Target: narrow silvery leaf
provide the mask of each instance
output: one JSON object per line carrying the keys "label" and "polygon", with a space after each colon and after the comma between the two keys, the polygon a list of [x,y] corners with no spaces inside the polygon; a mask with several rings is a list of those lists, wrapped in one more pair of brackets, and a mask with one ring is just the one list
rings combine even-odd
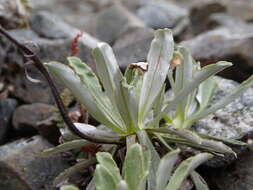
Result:
{"label": "narrow silvery leaf", "polygon": [[64,143],[52,148],[44,150],[42,153],[45,155],[56,153],[64,152],[75,149],[80,148],[84,146],[94,144],[92,143],[91,143],[85,140],[81,139],[79,140],[75,140]]}
{"label": "narrow silvery leaf", "polygon": [[[65,65],[57,62],[49,62],[51,63],[46,63],[45,65],[52,74],[60,80],[60,82],[70,89],[73,94],[81,103],[85,105],[85,107],[93,117],[97,119],[100,123],[102,123],[107,126],[120,133],[124,133],[123,129],[121,129],[123,125],[119,119],[115,119],[115,115],[113,115],[114,112],[112,111],[109,103],[109,105],[105,105],[105,101],[106,97],[105,96],[101,97],[97,97],[91,90],[88,86],[84,84],[82,80],[80,78],[72,69]],[[94,99],[95,97],[97,101],[95,101]],[[104,103],[101,104],[101,101]],[[102,99],[103,98],[104,100],[101,100]]]}
{"label": "narrow silvery leaf", "polygon": [[[145,147],[144,150],[148,154],[150,155],[150,162],[145,156],[146,162],[145,160],[147,167],[148,165],[149,170],[148,183],[148,190],[150,190],[155,189],[156,185],[156,174],[158,167],[158,166],[160,162],[160,157],[156,150],[155,150],[154,146],[145,130],[142,130],[137,132],[138,139],[143,148],[144,147]],[[147,157],[149,157],[148,155]]]}
{"label": "narrow silvery leaf", "polygon": [[198,133],[198,135],[207,139],[219,141],[223,142],[223,143],[235,145],[245,146],[248,144],[246,143],[238,140],[232,139],[227,139],[225,138],[212,136],[204,134]]}
{"label": "narrow silvery leaf", "polygon": [[109,170],[102,165],[100,164],[99,163],[96,167],[95,173],[94,175],[96,190],[117,190],[118,184],[116,180],[112,174],[110,172],[110,170]]}
{"label": "narrow silvery leaf", "polygon": [[54,181],[53,185],[56,186],[62,182],[68,179],[68,178],[73,176],[74,175],[79,173],[79,172],[84,170],[90,167],[91,165],[96,163],[95,157],[94,159],[93,157],[92,159],[80,161],[80,162],[69,168],[68,168],[58,175],[54,180]]}
{"label": "narrow silvery leaf", "polygon": [[156,185],[156,190],[164,190],[171,176],[173,170],[175,166],[176,162],[178,158],[178,155],[180,151],[179,149],[172,151],[168,153],[164,156],[163,157],[160,162],[159,165],[157,172]]}
{"label": "narrow silvery leaf", "polygon": [[108,97],[115,107],[117,107],[126,125],[127,126],[131,126],[131,118],[128,112],[125,108],[127,104],[122,94],[121,89],[121,82],[123,78],[123,76],[120,70],[112,49],[108,44],[104,43],[99,43],[97,49],[96,47],[93,51],[93,55],[95,59],[97,73],[102,83],[106,93]]}
{"label": "narrow silvery leaf", "polygon": [[214,75],[219,72],[232,65],[231,63],[222,61],[221,62],[217,62],[219,63],[209,65],[202,68],[201,71],[197,72],[190,82],[189,82],[187,86],[183,88],[173,100],[167,104],[163,111],[160,115],[160,118],[165,115],[171,110],[179,103],[184,99],[184,97],[191,93],[195,88],[199,86],[200,83],[207,79],[211,76]]}
{"label": "narrow silvery leaf", "polygon": [[202,148],[206,148],[211,150],[211,151],[223,154],[229,153],[230,154],[234,154],[236,157],[236,153],[228,146],[221,142],[207,139],[203,139],[201,144]]}
{"label": "narrow silvery leaf", "polygon": [[127,84],[125,80],[123,80],[121,84],[121,89],[124,100],[126,103],[125,108],[123,109],[127,110],[127,114],[130,116],[128,116],[130,119],[132,121],[128,127],[128,129],[130,133],[135,131],[138,130],[138,99],[139,101],[138,92],[138,88]]}
{"label": "narrow silvery leaf", "polygon": [[124,163],[124,178],[130,190],[138,190],[138,187],[141,181],[145,175],[146,171],[145,172],[144,162],[144,158],[141,146],[139,144],[136,144],[132,145],[128,151],[127,151]]}
{"label": "narrow silvery leaf", "polygon": [[154,129],[148,129],[151,131],[160,133],[164,133],[173,134],[186,139],[190,142],[197,144],[202,144],[203,139],[195,133],[189,130],[183,129],[176,129],[172,127],[160,127],[162,128]]}
{"label": "narrow silvery leaf", "polygon": [[198,90],[196,97],[197,101],[198,101],[200,106],[200,110],[202,110],[207,106],[208,106],[210,100],[211,100],[213,93],[214,95],[215,88],[217,85],[217,84],[214,77],[210,77],[210,78],[206,80],[199,85]]}
{"label": "narrow silvery leaf", "polygon": [[140,108],[139,112],[140,120],[144,119],[146,114],[152,106],[156,97],[160,91],[165,81],[173,54],[174,48],[174,43],[171,30],[166,29],[160,29],[155,32],[155,39],[152,41],[150,50],[148,54],[147,60],[148,64],[148,71],[144,74],[143,85],[141,90],[140,103]]}
{"label": "narrow silvery leaf", "polygon": [[84,134],[95,137],[96,138],[100,139],[106,142],[111,142],[120,141],[121,138],[123,138],[119,135],[110,133],[110,132],[103,130],[97,128],[91,125],[83,123],[74,123],[74,124],[78,130]]}
{"label": "narrow silvery leaf", "polygon": [[121,178],[119,169],[117,165],[110,154],[106,152],[98,152],[96,155],[97,160],[99,163],[100,164],[109,170],[112,175],[117,182],[117,185],[121,180]]}
{"label": "narrow silvery leaf", "polygon": [[208,186],[202,177],[195,171],[194,171],[190,174],[192,181],[193,179],[193,182],[195,186],[196,190],[209,190]]}
{"label": "narrow silvery leaf", "polygon": [[98,91],[102,91],[102,89],[98,79],[89,66],[85,64],[82,60],[77,57],[67,57],[69,64],[79,77],[86,83],[88,83],[87,85],[91,87],[92,87]]}
{"label": "narrow silvery leaf", "polygon": [[88,89],[94,100],[94,101],[105,114],[109,117],[116,122],[121,126],[125,125],[122,123],[124,123],[117,109],[117,106],[111,103],[109,99],[102,90],[100,83],[96,76],[89,67],[78,58],[76,57],[69,57],[68,60],[70,65],[79,76],[82,81]]}
{"label": "narrow silvery leaf", "polygon": [[169,184],[167,185],[165,190],[179,190],[183,182],[191,172],[197,168],[197,167],[211,158],[212,158],[212,155],[207,153],[202,153],[195,156],[189,158],[184,161],[179,165],[170,179]]}
{"label": "narrow silvery leaf", "polygon": [[229,104],[230,103],[235,99],[237,98],[250,87],[253,85],[253,74],[252,76],[242,83],[234,90],[230,94],[226,96],[221,100],[213,105],[209,108],[205,110],[204,111],[192,116],[192,120],[198,120],[203,118],[212,113],[213,113]]}

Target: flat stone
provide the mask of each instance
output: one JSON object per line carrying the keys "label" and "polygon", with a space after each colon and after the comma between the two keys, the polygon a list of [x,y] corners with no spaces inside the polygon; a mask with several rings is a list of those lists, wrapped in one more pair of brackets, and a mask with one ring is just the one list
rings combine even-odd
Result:
{"label": "flat stone", "polygon": [[204,174],[208,176],[204,177],[207,179],[208,183],[212,184],[212,189],[221,190],[227,189],[232,190],[251,190],[253,186],[253,166],[252,161],[253,157],[253,153],[251,151],[241,155],[238,160],[229,166],[222,168],[216,169],[211,172]]}
{"label": "flat stone", "polygon": [[44,11],[48,12],[53,13],[58,16],[67,23],[75,27],[85,31],[87,29],[87,25],[89,21],[94,15],[95,8],[91,2],[92,1],[72,0],[73,1],[65,0],[45,0],[41,1],[35,0],[29,0],[29,4],[32,8],[32,13],[36,13],[40,11]]}
{"label": "flat stone", "polygon": [[187,10],[177,6],[176,4],[170,3],[166,1],[158,0],[155,1],[144,1],[143,6],[142,6],[138,9],[136,14],[142,19],[147,26],[153,28],[153,29],[164,28],[172,28],[176,26],[179,21],[183,18],[187,16]]}
{"label": "flat stone", "polygon": [[253,72],[253,57],[251,51],[253,44],[253,40],[250,38],[252,37],[253,25],[249,24],[247,25],[240,25],[241,27],[237,28],[235,27],[231,28],[227,27],[220,27],[214,30],[207,32],[201,34],[190,40],[182,42],[180,44],[189,48],[194,58],[199,61],[204,65],[216,62],[222,60],[233,62],[234,66],[227,69],[221,73],[225,78],[229,78],[238,81],[242,81],[249,77]]}
{"label": "flat stone", "polygon": [[196,6],[192,7],[190,13],[191,28],[194,34],[195,35],[199,34],[208,30],[215,28],[218,25],[210,19],[211,15],[215,14],[216,13],[224,13],[226,12],[226,8],[225,5],[220,2],[203,2],[201,3],[196,4]]}
{"label": "flat stone", "polygon": [[11,127],[11,119],[14,111],[18,104],[18,102],[14,99],[7,98],[7,99],[0,100],[0,144],[3,144],[6,140],[7,134]]}
{"label": "flat stone", "polygon": [[88,32],[95,37],[99,39],[108,43],[113,44],[116,39],[118,39],[122,32],[126,31],[128,28],[136,26],[144,26],[144,24],[141,20],[119,3],[115,3],[115,4],[109,7],[103,9],[99,12],[97,14],[94,18],[90,20],[90,24]]}
{"label": "flat stone", "polygon": [[58,155],[47,156],[47,157],[41,155],[41,151],[42,151],[53,146],[40,136],[35,136],[29,139],[21,139],[5,145],[0,148],[0,183],[1,189],[6,190],[36,190],[53,189],[51,186],[53,181],[56,176],[60,174],[63,170],[69,167],[68,163],[65,161]]}
{"label": "flat stone", "polygon": [[[18,131],[23,134],[34,134],[38,132],[39,130],[39,124],[53,115],[57,110],[54,106],[46,104],[40,103],[33,103],[35,104],[23,105],[18,107],[15,111],[13,115],[12,122],[14,128]],[[54,127],[56,126],[52,126],[52,128]]]}
{"label": "flat stone", "polygon": [[113,47],[117,60],[120,66],[123,70],[127,67],[128,64],[133,63],[144,61],[146,61],[147,56],[150,46],[151,41],[154,37],[153,30],[148,28],[138,27],[135,27],[131,28],[127,31],[123,33],[120,37],[115,43]]}

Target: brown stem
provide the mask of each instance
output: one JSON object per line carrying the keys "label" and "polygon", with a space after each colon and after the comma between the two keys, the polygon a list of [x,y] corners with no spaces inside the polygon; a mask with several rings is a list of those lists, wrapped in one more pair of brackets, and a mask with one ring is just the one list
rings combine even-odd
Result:
{"label": "brown stem", "polygon": [[95,143],[110,144],[122,144],[122,142],[115,142],[110,140],[100,139],[93,137],[90,136],[79,131],[75,126],[68,115],[68,112],[64,105],[59,93],[58,89],[57,89],[55,84],[50,75],[39,58],[38,57],[32,50],[22,44],[14,38],[6,31],[1,27],[0,28],[0,33],[3,35],[18,47],[22,52],[24,57],[29,60],[33,61],[34,65],[41,73],[45,78],[48,83],[61,115],[63,119],[71,131],[78,136],[82,138]]}

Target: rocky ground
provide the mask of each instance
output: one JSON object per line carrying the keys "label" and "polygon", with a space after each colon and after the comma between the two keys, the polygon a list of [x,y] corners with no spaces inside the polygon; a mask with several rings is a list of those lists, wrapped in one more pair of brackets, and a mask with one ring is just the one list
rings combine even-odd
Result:
{"label": "rocky ground", "polygon": [[[0,24],[9,30],[12,35],[23,42],[32,41],[29,45],[33,48],[40,58],[45,62],[51,60],[65,62],[65,58],[71,53],[70,43],[79,30],[83,31],[83,36],[79,43],[80,49],[78,56],[94,68],[90,51],[100,41],[107,41],[113,48],[122,70],[130,63],[145,60],[153,34],[154,29],[167,27],[172,29],[177,43],[189,47],[194,57],[204,65],[221,60],[232,61],[234,66],[221,73],[222,78],[218,78],[218,86],[217,99],[225,95],[253,73],[253,2],[249,0],[236,1],[232,0],[175,0],[65,0],[30,0],[30,10],[26,9],[14,0],[0,0]],[[0,35],[0,188],[4,190],[34,190],[51,189],[52,179],[71,164],[59,155],[44,157],[39,154],[44,149],[57,144],[60,134],[58,129],[55,125],[56,109],[48,86],[39,73],[31,65],[26,68],[31,77],[41,80],[39,84],[33,83],[26,79],[23,65],[24,59],[14,46]],[[222,110],[195,124],[194,128],[198,131],[220,137],[240,139],[246,135],[250,136],[253,129],[253,86],[242,96]],[[208,164],[201,172],[214,190],[251,190],[253,186],[253,173],[252,152],[240,151],[238,160],[232,162],[224,160]],[[25,25],[29,27],[17,29]]]}

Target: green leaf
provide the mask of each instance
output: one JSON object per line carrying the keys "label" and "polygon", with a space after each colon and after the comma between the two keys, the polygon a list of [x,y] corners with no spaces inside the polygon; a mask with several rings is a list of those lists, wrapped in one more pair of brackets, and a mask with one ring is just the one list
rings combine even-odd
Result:
{"label": "green leaf", "polygon": [[145,165],[144,157],[141,146],[138,144],[133,144],[127,152],[125,159],[123,169],[124,167],[124,178],[130,190],[139,190],[138,188],[143,179],[146,175],[147,170],[146,169],[144,165]]}
{"label": "green leaf", "polygon": [[179,190],[183,182],[191,172],[197,168],[200,165],[211,158],[212,158],[212,155],[207,153],[202,153],[195,156],[189,158],[184,161],[179,165],[170,179],[170,181],[165,190]]}
{"label": "green leaf", "polygon": [[73,185],[65,185],[61,187],[60,190],[78,190],[80,189]]}
{"label": "green leaf", "polygon": [[95,137],[96,138],[104,141],[105,142],[111,142],[120,141],[122,137],[122,136],[118,135],[120,134],[115,133],[111,133],[107,131],[99,129],[98,128],[88,124],[82,123],[74,123],[74,124],[78,130],[84,134]]}
{"label": "green leaf", "polygon": [[119,168],[118,169],[117,165],[110,154],[106,152],[98,152],[96,155],[98,161],[100,165],[101,165],[106,168],[106,169],[110,171],[110,172],[117,184],[120,183],[121,179]]}
{"label": "green leaf", "polygon": [[193,182],[195,186],[196,190],[209,190],[208,186],[204,180],[197,172],[193,171],[190,175],[192,180],[193,180]]}
{"label": "green leaf", "polygon": [[213,113],[229,104],[230,103],[235,99],[237,98],[250,87],[253,85],[253,74],[252,76],[247,79],[247,80],[242,83],[234,90],[230,94],[226,96],[221,100],[205,110],[192,116],[191,118],[194,122],[195,121],[199,120],[207,116],[212,113]]}
{"label": "green leaf", "polygon": [[208,106],[211,99],[217,86],[217,84],[214,77],[211,77],[209,78],[203,82],[202,82],[198,88],[198,92],[197,93],[196,98],[200,106],[199,110],[202,110]]}
{"label": "green leaf", "polygon": [[52,148],[47,149],[42,152],[43,155],[46,155],[56,153],[65,152],[71,150],[80,148],[84,146],[94,144],[82,139],[78,140],[75,140],[64,143]]}
{"label": "green leaf", "polygon": [[[80,78],[80,76],[74,72],[71,68],[63,64],[56,62],[51,62],[45,64],[49,71],[56,77],[60,80],[60,82],[70,89],[74,96],[83,104],[84,104],[89,113],[101,123],[109,127],[113,130],[119,133],[124,133],[124,125],[121,120],[117,117],[118,113],[113,110],[111,105],[108,99],[98,89],[93,88],[92,83],[89,83],[89,78],[85,77]],[[94,81],[94,77],[92,75],[91,80]]]}
{"label": "green leaf", "polygon": [[201,69],[201,71],[197,72],[193,78],[188,84],[187,86],[180,91],[176,97],[172,101],[168,103],[161,114],[161,116],[165,115],[174,108],[175,108],[176,105],[181,102],[182,99],[189,94],[197,87],[198,87],[200,83],[201,83],[207,79],[211,76],[214,75],[219,72],[232,65],[232,64],[228,62],[220,61],[220,62],[206,66]]}
{"label": "green leaf", "polygon": [[[161,90],[157,96],[154,103],[153,108],[154,106],[153,111],[154,117],[156,117],[162,110],[164,103],[164,97],[165,89],[166,85],[164,84]],[[159,122],[157,122],[154,126],[158,128],[159,126]]]}
{"label": "green leaf", "polygon": [[113,104],[119,111],[127,127],[131,127],[133,125],[132,122],[131,118],[130,113],[127,109],[124,109],[127,107],[127,103],[122,93],[121,88],[121,82],[123,78],[123,76],[120,70],[115,57],[112,49],[108,44],[104,43],[99,43],[97,49],[96,47],[93,51],[93,55],[95,59],[97,73],[102,83],[106,93],[108,97]]}
{"label": "green leaf", "polygon": [[96,190],[118,190],[118,184],[116,180],[110,171],[102,165],[100,164],[99,163],[96,167],[95,173],[94,175]]}
{"label": "green leaf", "polygon": [[241,141],[233,139],[228,139],[220,137],[212,136],[204,134],[198,133],[197,133],[198,135],[204,138],[217,141],[220,141],[227,144],[237,145],[241,146],[245,146],[248,144]]}
{"label": "green leaf", "polygon": [[160,127],[162,128],[154,129],[147,129],[150,131],[154,132],[163,133],[174,134],[178,136],[186,139],[190,142],[197,144],[202,144],[202,140],[201,137],[200,137],[195,133],[189,130],[185,129],[176,129],[172,127]]}
{"label": "green leaf", "polygon": [[147,57],[148,67],[148,71],[144,74],[143,85],[141,90],[140,101],[139,108],[140,106],[139,115],[140,121],[141,123],[145,116],[152,106],[154,102],[156,97],[160,91],[163,85],[167,75],[170,66],[170,62],[172,58],[174,50],[174,43],[171,30],[166,29],[160,29],[155,32],[155,37],[151,44],[151,47]]}
{"label": "green leaf", "polygon": [[97,162],[96,161],[94,158],[90,158],[92,159],[86,160],[80,161],[80,162],[69,168],[68,168],[61,173],[54,179],[53,186],[55,187],[62,182],[66,180],[70,177],[86,169]]}
{"label": "green leaf", "polygon": [[125,109],[127,110],[129,116],[128,116],[132,122],[131,123],[128,127],[128,132],[131,133],[138,130],[138,105],[139,99],[138,92],[138,88],[127,84],[127,83],[124,79],[121,84],[121,89],[122,95],[126,104],[124,108]]}
{"label": "green leaf", "polygon": [[[138,139],[143,149],[145,156],[145,161],[147,169],[149,169],[148,184],[148,190],[155,189],[156,185],[156,175],[159,163],[160,163],[160,157],[156,150],[155,150],[154,146],[145,130],[141,130],[137,132]],[[149,160],[150,159],[152,160]]]}
{"label": "green leaf", "polygon": [[163,156],[161,160],[157,171],[156,186],[156,190],[164,190],[171,176],[173,170],[175,166],[176,162],[178,158],[178,155],[180,151],[179,149],[172,151],[168,153],[164,156]]}

